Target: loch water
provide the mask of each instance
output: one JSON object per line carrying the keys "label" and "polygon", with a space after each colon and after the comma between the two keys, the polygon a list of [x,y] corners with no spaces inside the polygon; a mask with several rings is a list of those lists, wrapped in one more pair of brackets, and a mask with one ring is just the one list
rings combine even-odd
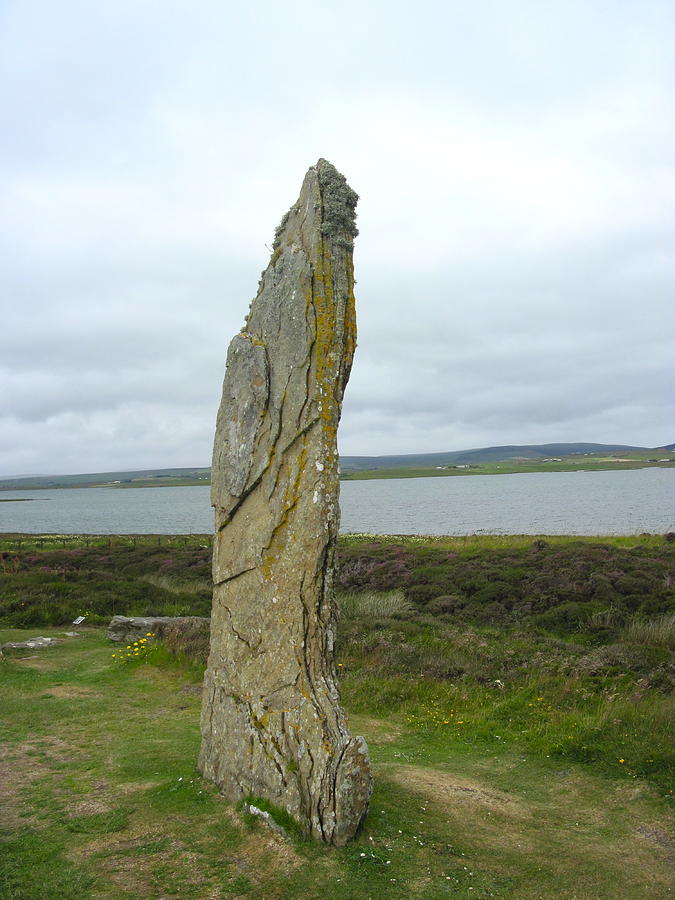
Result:
{"label": "loch water", "polygon": [[[348,481],[341,483],[342,532],[439,535],[494,534],[563,534],[594,535],[660,533],[675,530],[675,469],[648,468],[624,471],[537,473]],[[214,528],[208,486],[124,489],[96,488],[0,492],[0,500],[28,500],[32,502],[0,502],[0,532],[79,534],[150,534],[208,533]]]}

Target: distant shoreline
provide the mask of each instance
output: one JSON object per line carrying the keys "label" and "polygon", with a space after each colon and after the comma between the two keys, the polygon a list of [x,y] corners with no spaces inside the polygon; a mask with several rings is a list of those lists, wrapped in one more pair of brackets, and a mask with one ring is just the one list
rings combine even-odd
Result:
{"label": "distant shoreline", "polygon": [[[654,461],[645,459],[619,460],[584,456],[558,461],[521,460],[515,461],[489,462],[467,465],[435,467],[402,467],[363,469],[343,472],[340,476],[340,481],[350,481],[465,476],[573,472],[622,471],[651,468],[668,469],[675,468],[675,461]],[[64,484],[45,482],[33,485],[0,484],[0,492],[19,491],[33,491],[102,488],[113,490],[138,488],[191,487],[195,486],[210,487],[211,481],[203,478],[161,477],[142,478],[138,477],[127,481],[109,482],[75,482]],[[0,498],[0,502],[30,500],[36,498]]]}

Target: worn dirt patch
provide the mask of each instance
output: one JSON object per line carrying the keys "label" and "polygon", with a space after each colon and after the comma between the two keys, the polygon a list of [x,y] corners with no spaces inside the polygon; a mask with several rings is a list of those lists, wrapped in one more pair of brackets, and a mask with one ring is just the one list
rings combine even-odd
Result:
{"label": "worn dirt patch", "polygon": [[[70,852],[69,857],[76,862],[94,857],[97,870],[120,888],[128,890],[133,885],[134,896],[152,896],[163,897],[154,875],[159,867],[170,873],[173,880],[199,887],[199,897],[217,899],[231,894],[214,883],[205,868],[203,853],[192,852],[184,842],[171,834],[170,828],[138,821],[130,824],[121,834],[101,836]],[[230,866],[233,873],[245,874],[253,883],[270,874],[288,875],[306,862],[287,842],[261,825],[250,833],[243,832],[241,842],[233,852],[227,852],[222,855],[222,861]],[[231,808],[223,807],[218,814],[218,818],[227,818],[242,830],[242,819]]]}
{"label": "worn dirt patch", "polygon": [[34,826],[38,823],[33,810],[23,797],[22,792],[37,781],[54,774],[52,763],[72,762],[75,757],[81,756],[71,744],[54,737],[42,737],[36,740],[0,746],[0,808],[2,812],[0,825],[3,829],[11,830],[28,825]]}
{"label": "worn dirt patch", "polygon": [[260,820],[251,831],[246,831],[243,827],[241,815],[223,801],[223,805],[217,815],[230,821],[241,832],[241,842],[231,860],[241,872],[247,874],[251,880],[258,881],[256,873],[288,875],[300,867],[307,864],[306,860],[296,852],[291,843],[273,831]]}
{"label": "worn dirt patch", "polygon": [[617,802],[626,802],[633,803],[638,800],[645,798],[654,798],[658,795],[656,790],[651,786],[644,782],[629,782],[614,786],[613,791],[614,796]]}
{"label": "worn dirt patch", "polygon": [[86,759],[88,755],[81,748],[74,744],[55,736],[42,736],[32,741],[19,745],[27,748],[33,752],[37,751],[46,756],[49,762],[54,761],[60,763]]}
{"label": "worn dirt patch", "polygon": [[190,695],[201,696],[203,692],[203,685],[191,685],[186,685],[181,688],[177,693]]}
{"label": "worn dirt patch", "polygon": [[10,753],[0,749],[0,808],[2,812],[1,826],[3,830],[11,831],[27,824],[35,825],[35,821],[25,808],[21,798],[21,791],[32,778],[37,777],[44,773],[45,767],[40,768],[31,757],[27,755]]}
{"label": "worn dirt patch", "polygon": [[101,799],[95,798],[89,798],[83,800],[69,803],[68,810],[68,818],[72,818],[91,815],[100,814],[111,812],[111,807]]}
{"label": "worn dirt patch", "polygon": [[[480,846],[490,846],[497,852],[499,847],[510,853],[529,854],[536,853],[536,822],[535,811],[519,798],[486,786],[478,781],[439,770],[410,765],[383,767],[387,777],[433,806],[436,813],[444,815],[449,833],[460,833],[470,837]],[[420,819],[425,818],[420,811]]]}
{"label": "worn dirt patch", "polygon": [[355,734],[363,734],[367,741],[375,743],[389,743],[393,742],[401,735],[401,728],[392,728],[392,723],[388,722],[384,722],[375,718],[359,715],[354,715],[349,717],[349,727],[351,732]]}
{"label": "worn dirt patch", "polygon": [[[68,855],[73,862],[78,863],[94,856],[98,857],[95,862],[97,871],[104,876],[103,881],[107,880],[138,897],[149,896],[158,896],[155,890],[153,871],[158,864],[167,863],[180,852],[180,858],[184,859],[183,844],[176,840],[167,840],[167,836],[160,832],[149,831],[146,823],[138,823],[125,829],[123,837],[108,834],[70,851]],[[165,842],[163,849],[157,852],[142,853],[142,847],[161,841]]]}
{"label": "worn dirt patch", "polygon": [[50,669],[55,667],[59,662],[55,660],[53,661],[40,657],[31,656],[29,657],[8,657],[13,663],[17,663],[30,668],[39,669]]}
{"label": "worn dirt patch", "polygon": [[485,808],[508,815],[509,817],[523,819],[530,818],[532,813],[522,801],[506,793],[494,790],[488,790],[481,784],[472,780],[438,770],[412,766],[398,766],[394,769],[388,770],[387,774],[401,785],[426,796],[429,800],[451,806],[466,805]]}
{"label": "worn dirt patch", "polygon": [[648,841],[656,844],[668,851],[669,855],[669,861],[675,864],[675,838],[656,827],[646,825],[638,827],[637,831],[640,836]]}
{"label": "worn dirt patch", "polygon": [[140,781],[138,782],[127,782],[116,785],[115,789],[115,793],[125,796],[130,794],[139,793],[156,787],[162,782],[156,781]]}
{"label": "worn dirt patch", "polygon": [[[288,875],[307,862],[299,856],[291,845],[279,835],[274,834],[267,826],[261,823],[258,832],[244,838],[238,855],[249,861],[256,860],[254,871],[265,871],[278,874]],[[249,877],[252,877],[249,870]]]}
{"label": "worn dirt patch", "polygon": [[[633,830],[615,829],[616,811],[623,807],[628,793],[622,786],[619,791],[606,790],[604,802],[598,798],[598,783],[577,773],[566,779],[556,798],[550,796],[548,789],[530,800],[506,793],[470,779],[441,771],[414,766],[384,767],[389,778],[422,797],[438,811],[448,816],[448,827],[470,837],[476,846],[489,847],[495,860],[501,851],[544,858],[569,890],[565,897],[604,898],[608,879],[615,878],[622,893],[610,896],[656,898],[669,896],[672,883],[672,855],[675,845],[663,824],[650,819],[648,825],[644,825],[645,808],[637,797],[622,820]],[[483,864],[489,867],[491,862],[483,858]]]}
{"label": "worn dirt patch", "polygon": [[[37,823],[32,811],[22,797],[22,791],[37,780],[50,774],[50,762],[52,746],[52,741],[43,740],[41,747],[32,742],[25,742],[0,746],[0,808],[2,812],[1,825],[3,829],[11,830],[28,825],[33,826]],[[55,755],[60,752],[56,748]]]}
{"label": "worn dirt patch", "polygon": [[58,685],[46,690],[45,693],[57,698],[62,699],[94,698],[102,696],[101,692],[93,689],[71,685]]}

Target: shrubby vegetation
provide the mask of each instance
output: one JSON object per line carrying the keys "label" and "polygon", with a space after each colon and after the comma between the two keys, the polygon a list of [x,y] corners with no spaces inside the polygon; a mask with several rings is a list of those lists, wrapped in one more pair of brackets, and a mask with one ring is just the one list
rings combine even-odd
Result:
{"label": "shrubby vegetation", "polygon": [[101,541],[99,546],[83,546],[88,539],[63,537],[61,548],[9,550],[0,551],[0,625],[19,627],[67,624],[79,615],[86,615],[88,624],[106,624],[113,615],[209,615],[211,606],[210,549],[202,539],[170,542],[156,538]]}
{"label": "shrubby vegetation", "polygon": [[[431,732],[443,743],[451,730],[454,742],[509,742],[539,753],[592,762],[609,769],[630,764],[631,772],[665,786],[672,773],[668,730],[673,711],[675,624],[675,543],[657,536],[600,540],[509,538],[412,538],[345,536],[339,545],[338,596],[341,612],[338,650],[344,697],[351,710],[380,717],[402,716],[407,728]],[[106,623],[112,615],[210,615],[210,549],[203,538],[193,537],[164,547],[153,538],[109,540],[107,546],[78,546],[74,537],[62,548],[3,550],[0,562],[0,626],[64,625],[86,612],[88,624]],[[204,666],[208,650],[208,628],[196,624],[188,633],[178,630],[165,635],[165,648],[192,666]]]}
{"label": "shrubby vegetation", "polygon": [[[351,536],[340,539],[337,586],[342,592],[399,592],[412,610],[429,614],[441,621],[510,628],[523,625],[563,637],[575,636],[585,642],[608,642],[627,626],[635,629],[675,610],[675,543],[658,536],[593,540],[587,539],[510,537],[423,538]],[[61,536],[55,539],[18,537],[0,540],[0,624],[16,626],[64,624],[86,611],[89,623],[106,622],[111,615],[208,615],[210,610],[210,547],[206,536],[140,536],[124,538]]]}
{"label": "shrubby vegetation", "polygon": [[407,599],[430,614],[473,624],[508,626],[525,623],[562,636],[588,631],[585,639],[609,637],[635,616],[650,617],[675,610],[675,547],[663,538],[635,542],[633,546],[623,546],[618,542],[562,539],[532,540],[511,546],[489,546],[495,539],[456,539],[454,545],[443,539],[419,541],[387,539],[349,540],[342,549],[339,582],[344,589],[403,590]]}
{"label": "shrubby vegetation", "polygon": [[[101,628],[87,628],[37,659],[20,650],[7,650],[2,661],[4,733],[11,749],[12,784],[19,783],[0,828],[0,895],[38,897],[44,884],[64,897],[113,896],[265,896],[283,898],[372,896],[426,900],[450,895],[521,898],[570,896],[597,897],[624,896],[667,897],[667,808],[673,787],[673,541],[647,536],[601,540],[520,537],[426,538],[343,536],[339,552],[337,662],[342,695],[354,731],[367,737],[377,776],[368,820],[354,843],[334,853],[296,839],[273,846],[259,822],[238,818],[195,773],[201,681],[208,645],[208,623],[195,621],[188,631],[175,628],[136,652],[132,643],[121,666]],[[77,614],[89,612],[86,623],[106,623],[112,614],[208,614],[210,603],[210,549],[204,536],[128,538],[5,538],[0,540],[0,624],[2,640],[24,639],[53,624],[56,636]]]}

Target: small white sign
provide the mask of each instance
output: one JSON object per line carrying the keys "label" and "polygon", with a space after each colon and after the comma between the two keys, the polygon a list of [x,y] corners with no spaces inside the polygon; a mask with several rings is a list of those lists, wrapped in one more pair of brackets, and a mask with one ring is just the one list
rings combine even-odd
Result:
{"label": "small white sign", "polygon": [[71,623],[74,625],[79,625],[84,621],[85,617],[86,616],[79,616]]}

